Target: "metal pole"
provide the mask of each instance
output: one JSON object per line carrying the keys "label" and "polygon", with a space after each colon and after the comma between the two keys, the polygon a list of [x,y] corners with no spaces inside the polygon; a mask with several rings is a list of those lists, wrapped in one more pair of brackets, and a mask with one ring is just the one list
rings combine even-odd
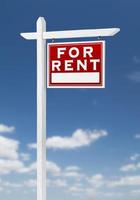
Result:
{"label": "metal pole", "polygon": [[43,17],[39,17],[37,21],[37,200],[46,200],[46,39],[43,39],[43,32],[46,32],[46,23]]}

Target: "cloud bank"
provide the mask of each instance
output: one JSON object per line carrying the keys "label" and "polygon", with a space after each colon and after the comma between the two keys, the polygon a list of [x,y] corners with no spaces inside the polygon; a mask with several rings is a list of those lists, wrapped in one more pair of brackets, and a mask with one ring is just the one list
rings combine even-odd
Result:
{"label": "cloud bank", "polygon": [[[54,136],[47,139],[47,143],[46,144],[47,148],[52,149],[64,149],[68,150],[70,149],[74,149],[91,145],[94,142],[98,140],[103,137],[106,137],[108,134],[109,133],[105,130],[94,130],[92,131],[88,130],[78,129],[72,134],[73,135],[68,137]],[[30,144],[27,146],[31,149],[32,149],[36,148],[36,144]]]}

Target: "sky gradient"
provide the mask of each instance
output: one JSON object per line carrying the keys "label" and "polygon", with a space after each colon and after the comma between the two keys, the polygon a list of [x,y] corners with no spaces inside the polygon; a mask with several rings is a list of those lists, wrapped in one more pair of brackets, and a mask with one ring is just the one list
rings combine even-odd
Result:
{"label": "sky gradient", "polygon": [[[121,1],[105,0],[68,1],[60,0],[38,0],[10,1],[6,0],[1,2],[0,11],[0,22],[1,26],[0,33],[0,199],[7,200],[25,200],[36,199],[36,45],[35,41],[28,41],[23,39],[20,35],[21,32],[30,32],[35,31],[35,24],[38,17],[43,16],[47,22],[47,31],[59,30],[120,27],[121,32],[113,37],[103,38],[106,42],[106,85],[105,89],[48,89],[47,107],[47,195],[49,200],[54,200],[58,199],[65,200],[123,200],[138,200],[140,193],[140,105],[140,48],[139,41],[140,27],[139,22],[140,14],[139,10],[140,4],[138,0]],[[83,41],[94,40],[98,38],[84,38]],[[55,42],[66,41],[78,41],[76,40],[55,40]]]}

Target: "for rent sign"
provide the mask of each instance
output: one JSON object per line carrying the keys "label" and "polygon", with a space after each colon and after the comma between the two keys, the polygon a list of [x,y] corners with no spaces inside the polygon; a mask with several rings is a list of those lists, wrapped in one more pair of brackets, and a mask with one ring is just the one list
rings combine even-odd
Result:
{"label": "for rent sign", "polygon": [[47,83],[48,81],[48,87],[52,87],[57,88],[57,87],[64,88],[68,87],[69,88],[77,88],[81,87],[88,88],[104,88],[105,84],[105,42],[103,41],[96,41],[92,42],[83,42],[61,43],[49,43],[48,46],[48,78]]}

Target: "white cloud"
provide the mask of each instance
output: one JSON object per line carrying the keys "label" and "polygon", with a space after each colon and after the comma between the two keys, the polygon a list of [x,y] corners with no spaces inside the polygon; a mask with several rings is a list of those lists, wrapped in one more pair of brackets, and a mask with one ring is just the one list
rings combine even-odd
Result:
{"label": "white cloud", "polygon": [[0,124],[0,133],[11,133],[15,131],[15,127],[13,126],[9,126],[2,124]]}
{"label": "white cloud", "polygon": [[[47,148],[54,149],[66,149],[66,150],[70,149],[74,149],[86,146],[88,146],[92,143],[98,140],[103,137],[107,136],[108,135],[107,131],[103,130],[92,130],[94,131],[78,129],[71,135],[73,136],[69,137],[54,136],[47,139]],[[28,147],[31,148],[36,148],[36,144],[29,144]]]}
{"label": "white cloud", "polygon": [[136,189],[138,190],[131,190],[131,194],[134,195],[140,195],[140,189]]}
{"label": "white cloud", "polygon": [[124,172],[133,171],[140,170],[140,162],[135,164],[134,163],[125,165],[120,168],[120,170]]}
{"label": "white cloud", "polygon": [[22,184],[21,183],[17,183],[12,181],[12,182],[1,180],[0,179],[0,184],[3,188],[7,187],[5,188],[21,188],[22,186]]}
{"label": "white cloud", "polygon": [[76,178],[78,180],[84,177],[84,174],[80,173],[76,171],[66,171],[68,172],[64,172],[63,171],[62,176],[69,178]]}
{"label": "white cloud", "polygon": [[[94,198],[100,199],[98,196],[107,198],[108,197],[113,197],[113,192],[111,193],[110,189],[119,187],[130,186],[134,187],[135,186],[140,186],[140,176],[125,176],[118,178],[114,178],[111,180],[107,179],[101,174],[96,174],[90,177],[86,174],[84,174],[80,168],[76,165],[72,165],[62,168],[55,163],[51,161],[47,161],[46,166],[51,179],[47,179],[47,184],[51,187],[64,188],[66,192],[67,190],[73,194],[85,195],[90,196]],[[29,160],[30,155],[26,153],[19,153],[19,142],[15,140],[6,138],[7,137],[0,136],[0,175],[12,173],[17,173],[29,175],[34,175],[36,174],[29,174],[36,171],[36,162],[32,163],[28,165],[25,165],[24,161]],[[99,139],[108,135],[106,131],[100,130],[102,131],[86,131],[79,129],[73,133],[71,137],[55,137],[61,140],[62,149],[73,149],[84,146],[87,146]],[[30,179],[21,183],[5,182],[5,185],[0,184],[0,188],[4,188],[7,187],[12,188],[17,188],[23,186],[32,188],[36,188],[36,179]],[[140,163],[133,162],[132,164],[125,165],[121,167],[121,171],[135,171],[140,169]],[[138,154],[134,154],[129,158],[134,161],[138,159]],[[53,140],[51,140],[51,147],[49,148],[54,148],[55,144]],[[8,153],[3,153],[7,145],[9,149]],[[106,193],[101,193],[104,188],[110,192],[106,191]],[[61,148],[56,143],[56,148]],[[67,146],[63,143],[67,142]],[[82,182],[82,185],[78,184]],[[55,138],[53,137],[48,139]],[[3,152],[1,149],[2,146]]]}
{"label": "white cloud", "polygon": [[24,167],[20,169],[20,173],[30,173],[35,171],[36,169],[36,162],[35,162],[31,164],[30,165],[25,167],[24,165]]}
{"label": "white cloud", "polygon": [[133,56],[133,60],[135,62],[133,63],[140,64],[140,57],[136,56]]}
{"label": "white cloud", "polygon": [[10,139],[3,136],[0,136],[0,158],[16,159],[18,158],[18,151],[17,153],[19,146],[19,142],[16,140]]}
{"label": "white cloud", "polygon": [[69,191],[73,193],[73,194],[75,193],[81,195],[81,192],[83,196],[84,195],[99,198],[97,197],[102,195],[101,194],[99,191],[101,188],[105,188],[106,180],[105,180],[103,175],[101,174],[96,174],[94,175],[90,177],[89,178],[86,174],[84,177],[84,180],[83,180],[81,185],[81,180],[80,182],[76,180],[75,184],[69,187]]}
{"label": "white cloud", "polygon": [[108,184],[106,184],[110,187],[114,187],[125,186],[140,186],[140,176],[134,175],[136,176],[128,176],[122,177],[118,180],[108,181]]}
{"label": "white cloud", "polygon": [[63,187],[61,188],[66,187],[67,187],[67,183],[66,180],[62,179],[57,179],[55,180],[49,180],[49,186],[52,187],[61,187],[59,188]]}
{"label": "white cloud", "polygon": [[135,139],[140,139],[140,134],[137,134],[133,137],[135,137]]}
{"label": "white cloud", "polygon": [[108,189],[109,188],[121,187],[130,186],[134,187],[135,186],[140,186],[140,177],[139,175],[129,176],[124,176],[119,178],[115,178],[111,180],[107,179],[101,174],[97,174],[95,175],[91,176],[93,177],[88,177],[87,179],[89,183],[90,184],[88,188],[93,188],[95,189],[104,188]]}
{"label": "white cloud", "polygon": [[120,169],[121,171],[126,172],[131,171],[135,171],[136,169],[136,168],[135,164],[129,164],[122,166]]}
{"label": "white cloud", "polygon": [[12,172],[18,172],[19,173],[24,167],[24,165],[21,161],[17,160],[10,160],[0,159],[0,174],[3,175],[8,174]]}
{"label": "white cloud", "polygon": [[77,186],[71,186],[73,187],[69,187],[69,190],[70,192],[79,193],[85,192],[85,189]]}
{"label": "white cloud", "polygon": [[140,71],[135,71],[131,72],[131,73],[127,75],[128,79],[129,79],[134,82],[139,83],[140,81]]}
{"label": "white cloud", "polygon": [[[63,171],[55,162],[50,161],[46,161],[46,165],[47,173],[48,173],[56,177],[67,178],[71,178],[79,180],[85,176],[84,174],[80,172],[80,168],[76,166],[70,166],[66,167]],[[22,173],[30,173],[35,172],[37,168],[36,163],[37,162],[35,162],[31,164],[27,167],[24,166],[17,172]]]}
{"label": "white cloud", "polygon": [[[50,173],[54,175],[54,176],[58,176],[61,171],[61,168],[55,163],[51,161],[46,161],[46,165],[47,173]],[[20,173],[30,173],[36,171],[37,168],[36,163],[37,162],[35,162],[31,164],[27,167],[23,167],[20,171]]]}
{"label": "white cloud", "polygon": [[[67,187],[67,183],[66,180],[60,179],[55,179],[55,180],[47,178],[46,182],[47,180],[47,186],[49,187],[53,187],[62,188]],[[30,179],[23,182],[24,187],[25,186],[31,188],[35,188],[37,185],[37,180],[35,179]]]}
{"label": "white cloud", "polygon": [[20,156],[23,161],[27,161],[30,160],[30,155],[26,153],[20,153]]}
{"label": "white cloud", "polygon": [[66,178],[72,178],[78,180],[76,181],[80,180],[85,177],[85,174],[82,173],[80,167],[72,165],[71,166],[67,166],[62,172],[61,170],[61,176],[65,177]]}
{"label": "white cloud", "polygon": [[91,185],[81,186],[77,186],[76,184],[70,187],[69,188],[69,192],[73,194],[74,195],[79,195],[79,197],[83,197],[83,199],[96,199],[100,200],[104,199],[106,200],[111,199],[109,200],[116,199],[125,199],[123,198],[125,194],[117,191],[118,192],[113,192],[109,190],[109,192],[107,188],[105,190],[107,191],[104,191],[100,188],[95,188],[95,187]]}
{"label": "white cloud", "polygon": [[27,145],[29,149],[36,149],[37,148],[37,144],[36,143],[32,143]]}
{"label": "white cloud", "polygon": [[23,185],[29,187],[29,188],[33,188],[37,186],[37,180],[35,179],[30,179],[26,181],[24,181]]}
{"label": "white cloud", "polygon": [[103,186],[105,183],[105,182],[104,178],[102,174],[98,174],[94,175],[91,177],[87,179],[90,184],[95,188],[99,188]]}
{"label": "white cloud", "polygon": [[80,168],[77,166],[68,166],[68,168],[67,166],[65,170],[68,171],[80,171]]}
{"label": "white cloud", "polygon": [[130,157],[130,160],[135,161],[139,159],[140,158],[140,154],[136,154],[138,153],[135,154]]}
{"label": "white cloud", "polygon": [[[36,162],[32,163],[28,166],[25,166],[25,165],[22,161],[18,160],[2,159],[0,159],[0,174],[2,175],[9,174],[13,172],[14,172],[22,174],[30,173],[35,172],[37,168],[36,166]],[[53,175],[54,176],[60,176],[61,172],[61,168],[55,163],[51,161],[46,161],[46,165],[47,173],[49,173]]]}
{"label": "white cloud", "polygon": [[73,134],[71,137],[64,137],[56,136],[52,137],[47,140],[47,146],[48,148],[57,149],[74,149],[79,147],[88,146],[93,142],[94,142],[101,138],[102,137],[107,136],[107,132],[102,130],[100,131],[95,131],[97,130],[91,131],[86,131],[81,129],[77,129]]}
{"label": "white cloud", "polygon": [[46,167],[48,172],[52,173],[54,175],[59,175],[61,171],[61,168],[55,163],[51,161],[47,161]]}
{"label": "white cloud", "polygon": [[114,199],[119,199],[117,198],[122,199],[124,199],[124,193],[118,192],[106,192],[102,193],[102,196],[107,197],[108,200],[110,197],[111,200]]}

